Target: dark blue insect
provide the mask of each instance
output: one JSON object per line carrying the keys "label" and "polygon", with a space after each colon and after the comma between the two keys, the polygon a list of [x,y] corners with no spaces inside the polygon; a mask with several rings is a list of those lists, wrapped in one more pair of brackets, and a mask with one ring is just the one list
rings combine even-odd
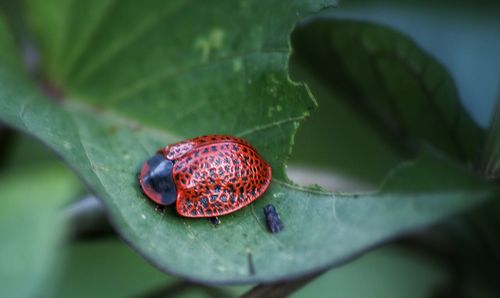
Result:
{"label": "dark blue insect", "polygon": [[277,233],[283,230],[284,226],[275,208],[272,204],[269,204],[264,207],[264,212],[268,229],[271,233]]}

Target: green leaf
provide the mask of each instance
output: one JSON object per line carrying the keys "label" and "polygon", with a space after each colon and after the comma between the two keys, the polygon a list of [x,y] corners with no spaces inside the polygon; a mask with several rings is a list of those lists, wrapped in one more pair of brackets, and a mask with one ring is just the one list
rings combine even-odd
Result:
{"label": "green leaf", "polygon": [[[293,152],[290,161],[290,165],[294,164],[301,167],[312,167],[326,171],[334,172],[358,182],[366,183],[372,189],[380,183],[388,172],[404,159],[400,149],[380,136],[380,129],[373,126],[369,120],[346,100],[342,99],[328,79],[320,77],[315,69],[308,65],[303,65],[297,55],[293,55],[290,61],[291,73],[307,83],[318,102],[320,108],[314,111],[309,119],[302,124],[297,132]],[[370,148],[370,154],[366,154],[366,148]]]}
{"label": "green leaf", "polygon": [[13,170],[19,169],[21,167],[41,167],[45,165],[52,166],[56,163],[59,163],[62,167],[63,163],[59,160],[57,160],[55,156],[43,146],[32,138],[26,135],[18,133],[13,133],[11,137],[7,140],[6,144],[1,144],[6,147],[4,159],[0,164],[0,174],[6,174]]}
{"label": "green leaf", "polygon": [[[334,194],[313,189],[299,187],[288,181],[284,169],[298,124],[315,105],[304,87],[289,81],[286,66],[288,59],[288,32],[297,20],[324,7],[327,1],[262,2],[252,1],[222,1],[213,6],[205,2],[154,1],[138,6],[132,0],[93,5],[94,1],[80,2],[56,1],[28,1],[29,18],[41,44],[45,75],[65,93],[61,103],[52,101],[41,94],[24,75],[0,61],[0,119],[18,129],[31,133],[56,151],[102,199],[116,228],[126,241],[162,270],[193,280],[210,283],[274,281],[289,278],[337,264],[398,234],[431,223],[475,205],[491,195],[493,189],[469,173],[447,162],[425,159],[404,166],[386,183],[384,192],[355,195]],[[137,184],[137,173],[141,163],[160,147],[178,140],[206,133],[228,133],[244,137],[254,144],[272,166],[274,175],[269,191],[255,203],[242,211],[223,217],[221,226],[213,227],[207,220],[181,218],[170,208],[161,213],[143,196]],[[267,232],[262,209],[269,202],[276,206],[286,226],[284,231],[275,235]]]}
{"label": "green leaf", "polygon": [[[323,18],[307,23],[297,28],[292,39],[296,50],[294,59],[311,66],[311,71],[332,88],[332,100],[349,107],[361,115],[370,125],[372,132],[392,146],[403,157],[415,151],[415,144],[424,141],[459,161],[466,162],[476,162],[485,134],[471,119],[460,103],[453,81],[445,69],[436,61],[405,36],[386,27],[367,22]],[[337,146],[350,148],[357,144],[356,137],[342,139]],[[364,158],[370,164],[376,164],[380,161],[378,153]],[[337,155],[338,160],[353,158],[345,150],[336,149],[341,155]]]}
{"label": "green leaf", "polygon": [[71,200],[80,190],[78,181],[63,168],[46,166],[42,168],[31,168],[20,171],[11,170],[8,176],[5,174],[0,177],[0,236],[1,240],[0,249],[0,297],[31,297],[36,296],[41,287],[51,278],[59,248],[65,229],[63,219],[59,212],[60,208]]}
{"label": "green leaf", "polygon": [[231,293],[234,298],[245,291],[246,287],[236,287],[218,288],[206,287],[183,281],[173,277],[167,276],[146,262],[123,243],[117,239],[107,239],[88,242],[77,242],[67,247],[67,256],[59,274],[60,278],[53,288],[39,295],[45,297],[72,297],[76,298],[95,297],[148,297],[154,295],[148,295],[163,289],[164,293],[162,297],[175,294],[175,297],[192,297],[195,292],[199,297],[212,292],[211,298],[217,293],[217,297],[226,297]]}
{"label": "green leaf", "polygon": [[146,263],[123,244],[115,239],[107,239],[109,240],[74,243],[66,247],[67,251],[64,263],[61,267],[60,277],[53,289],[42,295],[49,297],[128,297],[144,294],[152,289],[175,283],[176,279],[165,275]]}
{"label": "green leaf", "polygon": [[294,298],[319,297],[327,293],[331,296],[337,296],[346,298],[355,297],[390,298],[405,297],[410,298],[431,297],[437,287],[445,285],[447,281],[447,268],[424,253],[419,253],[414,250],[402,248],[397,245],[389,245],[371,252],[345,266],[325,273],[304,287],[300,289],[290,297]]}
{"label": "green leaf", "polygon": [[493,115],[492,120],[489,127],[481,158],[481,170],[484,175],[491,179],[497,179],[500,175],[500,92],[498,96]]}
{"label": "green leaf", "polygon": [[[500,41],[496,38],[500,24],[500,2],[493,0],[483,0],[480,5],[469,1],[437,1],[425,4],[419,1],[405,1],[383,0],[374,5],[372,1],[360,0],[345,1],[332,15],[337,18],[345,18],[370,21],[386,25],[403,33],[413,39],[434,57],[444,65],[454,79],[463,104],[474,120],[482,127],[486,127],[491,117],[500,78],[500,61],[497,57],[500,50]],[[447,9],[453,4],[453,10]]]}

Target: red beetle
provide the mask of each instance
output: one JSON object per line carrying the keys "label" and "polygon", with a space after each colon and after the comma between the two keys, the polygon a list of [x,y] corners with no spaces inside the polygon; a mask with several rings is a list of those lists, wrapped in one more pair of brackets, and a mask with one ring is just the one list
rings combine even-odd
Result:
{"label": "red beetle", "polygon": [[248,142],[236,137],[225,135],[208,135],[187,140],[167,146],[161,149],[152,157],[145,162],[139,176],[139,180],[142,190],[148,198],[160,205],[170,205],[176,202],[176,209],[179,214],[186,217],[213,217],[231,213],[246,206],[261,196],[267,189],[271,181],[272,171],[269,165]]}

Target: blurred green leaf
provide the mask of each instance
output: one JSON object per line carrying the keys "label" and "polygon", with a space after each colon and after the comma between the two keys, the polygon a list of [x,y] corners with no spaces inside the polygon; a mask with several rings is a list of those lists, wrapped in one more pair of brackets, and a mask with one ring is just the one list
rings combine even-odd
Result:
{"label": "blurred green leaf", "polygon": [[12,35],[9,31],[9,28],[5,19],[1,17],[3,15],[0,15],[0,59],[5,66],[16,68],[21,68],[20,57],[17,52],[17,49]]}
{"label": "blurred green leaf", "polygon": [[482,127],[487,127],[491,118],[500,79],[500,59],[497,58],[500,51],[500,41],[497,37],[500,26],[500,2],[496,0],[466,1],[456,1],[446,0],[429,2],[415,1],[379,0],[381,1],[352,0],[343,2],[332,14],[325,11],[325,15],[341,19],[363,20],[385,25],[401,32],[413,39],[424,49],[439,61],[449,71],[455,82],[461,101],[474,120]]}
{"label": "blurred green leaf", "polygon": [[54,263],[59,253],[60,245],[66,228],[59,212],[62,206],[74,198],[81,189],[78,182],[73,175],[69,175],[67,169],[59,167],[46,167],[40,168],[32,167],[20,170],[12,170],[7,174],[0,176],[0,284],[0,297],[33,297],[37,295],[40,287],[53,276]]}
{"label": "blurred green leaf", "polygon": [[410,298],[433,297],[437,290],[445,285],[447,281],[447,268],[422,254],[396,246],[388,246],[373,251],[347,265],[324,274],[291,296],[295,298],[304,297],[323,297],[325,292],[332,297],[341,297],[345,298],[354,297],[389,298],[406,297]]}
{"label": "blurred green leaf", "polygon": [[39,296],[46,297],[93,297],[97,298],[102,297],[110,298],[115,297],[142,297],[163,289],[165,294],[175,295],[175,297],[212,297],[211,292],[228,295],[235,297],[246,288],[235,287],[216,289],[200,286],[166,275],[150,265],[123,243],[115,239],[107,239],[88,242],[80,242],[72,244],[67,248],[67,254],[64,258],[65,262],[60,269],[58,282],[50,289]]}
{"label": "blurred green leaf", "polygon": [[177,279],[164,275],[146,262],[122,243],[114,239],[72,243],[66,249],[66,253],[63,257],[64,261],[60,269],[58,282],[43,296],[50,297],[127,297],[135,297],[150,291],[154,288],[175,283]]}
{"label": "blurred green leaf", "polygon": [[500,290],[500,286],[498,283],[500,276],[500,272],[498,269],[500,265],[500,239],[498,236],[500,232],[500,221],[498,215],[500,212],[500,203],[497,196],[494,199],[478,208],[464,214],[452,218],[442,224],[438,225],[434,231],[441,243],[440,248],[444,251],[449,251],[448,255],[455,258],[453,266],[456,268],[456,273],[458,282],[456,286],[458,291],[464,293],[464,297],[495,297]]}
{"label": "blurred green leaf", "polygon": [[500,175],[500,94],[499,92],[497,101],[495,107],[491,123],[489,127],[487,137],[484,146],[481,158],[481,171],[488,177],[492,179],[497,179]]}
{"label": "blurred green leaf", "polygon": [[[264,4],[256,1],[206,3],[152,1],[139,7],[131,0],[93,6],[94,2],[28,1],[30,19],[40,42],[47,78],[64,92],[60,103],[43,96],[24,75],[0,61],[0,111],[0,119],[16,128],[33,134],[55,150],[103,200],[118,231],[138,251],[161,269],[190,279],[210,283],[273,281],[296,276],[337,264],[398,234],[436,221],[477,204],[490,196],[493,190],[481,180],[448,162],[427,158],[403,166],[385,183],[385,192],[356,195],[342,195],[297,186],[287,180],[284,169],[298,124],[315,104],[304,87],[290,82],[287,72],[289,30],[298,19],[319,10],[328,3],[321,1],[300,1]],[[264,197],[242,211],[223,217],[221,226],[213,227],[204,219],[180,218],[172,208],[160,214],[141,193],[136,183],[139,165],[161,146],[185,138],[206,133],[228,133],[244,137],[253,143],[272,165],[274,172],[273,183]],[[284,231],[276,235],[269,234],[265,228],[262,207],[269,202],[276,206],[286,226]]]}
{"label": "blurred green leaf", "polygon": [[[335,91],[327,80],[319,77],[315,71],[298,59],[296,55],[292,55],[290,68],[293,74],[298,76],[307,83],[318,102],[319,108],[312,113],[311,117],[302,123],[296,135],[293,153],[290,162],[302,168],[309,167],[314,169],[333,172],[359,183],[367,183],[366,187],[372,189],[376,188],[386,174],[405,158],[401,152],[381,137],[377,128],[372,126],[369,120],[365,118],[346,100],[340,99],[341,95]],[[369,154],[366,153],[369,147]]]}
{"label": "blurred green leaf", "polygon": [[55,163],[62,163],[53,154],[39,142],[28,136],[20,133],[13,133],[12,137],[10,137],[6,146],[4,160],[1,165],[0,172],[8,173],[10,171],[15,170],[21,167],[34,167],[32,166],[40,167],[44,165],[52,165]]}
{"label": "blurred green leaf", "polygon": [[[312,72],[333,89],[331,99],[339,105],[348,106],[369,122],[373,133],[399,151],[399,156],[405,156],[414,151],[415,143],[425,141],[450,156],[463,162],[472,162],[477,158],[483,139],[483,132],[470,118],[461,105],[452,80],[446,71],[434,60],[409,39],[393,30],[371,23],[324,18],[306,23],[295,30],[292,38],[295,51],[294,59],[303,65],[309,65]],[[337,141],[336,147],[331,154],[333,159],[344,169],[349,168],[340,161],[351,160],[359,155],[357,151],[349,151],[341,148],[356,148],[360,142],[357,138],[372,138],[368,129],[364,135],[353,135]],[[379,154],[364,155],[362,164],[369,168],[380,163]],[[337,130],[349,130],[333,119]]]}

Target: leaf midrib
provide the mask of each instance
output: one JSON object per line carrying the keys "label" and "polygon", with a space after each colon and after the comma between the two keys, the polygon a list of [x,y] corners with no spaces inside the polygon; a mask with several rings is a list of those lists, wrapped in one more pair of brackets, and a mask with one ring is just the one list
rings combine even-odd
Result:
{"label": "leaf midrib", "polygon": [[105,101],[111,105],[117,104],[132,94],[139,92],[151,85],[159,82],[165,79],[182,75],[201,68],[212,66],[229,61],[245,58],[245,57],[257,54],[282,54],[287,57],[291,51],[287,48],[277,48],[273,49],[260,48],[236,53],[232,53],[229,55],[223,56],[213,60],[205,61],[191,65],[183,66],[168,70],[164,72],[157,73],[153,76],[149,76],[139,81],[135,82],[129,88],[122,89],[106,98],[108,99]]}
{"label": "leaf midrib", "polygon": [[[96,117],[103,118],[112,125],[119,126],[137,127],[148,135],[153,136],[159,139],[167,139],[182,140],[186,138],[172,132],[139,122],[132,118],[117,112],[108,110],[102,111],[103,110],[97,111],[97,108],[85,102],[74,99],[74,100],[66,99],[63,103],[62,108],[71,115],[74,112],[78,112],[88,114],[92,114]],[[290,122],[294,122],[302,120],[308,116],[306,115],[301,115],[299,116],[280,119],[267,124],[258,126],[234,135],[239,136],[247,136],[258,131],[272,128]],[[310,193],[319,195],[334,196],[333,193],[326,191],[322,191],[300,186],[287,181],[281,180],[273,177],[272,181],[277,183],[292,190]],[[86,157],[91,165],[93,164],[90,158],[87,154],[84,144],[81,144],[85,151]],[[97,177],[99,175],[93,170],[92,170]],[[80,127],[76,124],[78,132]],[[81,134],[79,138],[81,142]],[[138,142],[143,146],[142,143]]]}
{"label": "leaf midrib", "polygon": [[[170,7],[161,13],[155,18],[149,19],[135,30],[128,34],[127,38],[122,38],[110,45],[104,50],[99,53],[102,53],[93,59],[93,63],[87,64],[74,78],[74,85],[78,84],[91,75],[111,58],[122,51],[128,45],[132,43],[160,23],[164,18],[176,13],[180,9],[192,0],[185,0],[183,1],[178,1],[174,7]],[[84,53],[84,50],[80,51]]]}

